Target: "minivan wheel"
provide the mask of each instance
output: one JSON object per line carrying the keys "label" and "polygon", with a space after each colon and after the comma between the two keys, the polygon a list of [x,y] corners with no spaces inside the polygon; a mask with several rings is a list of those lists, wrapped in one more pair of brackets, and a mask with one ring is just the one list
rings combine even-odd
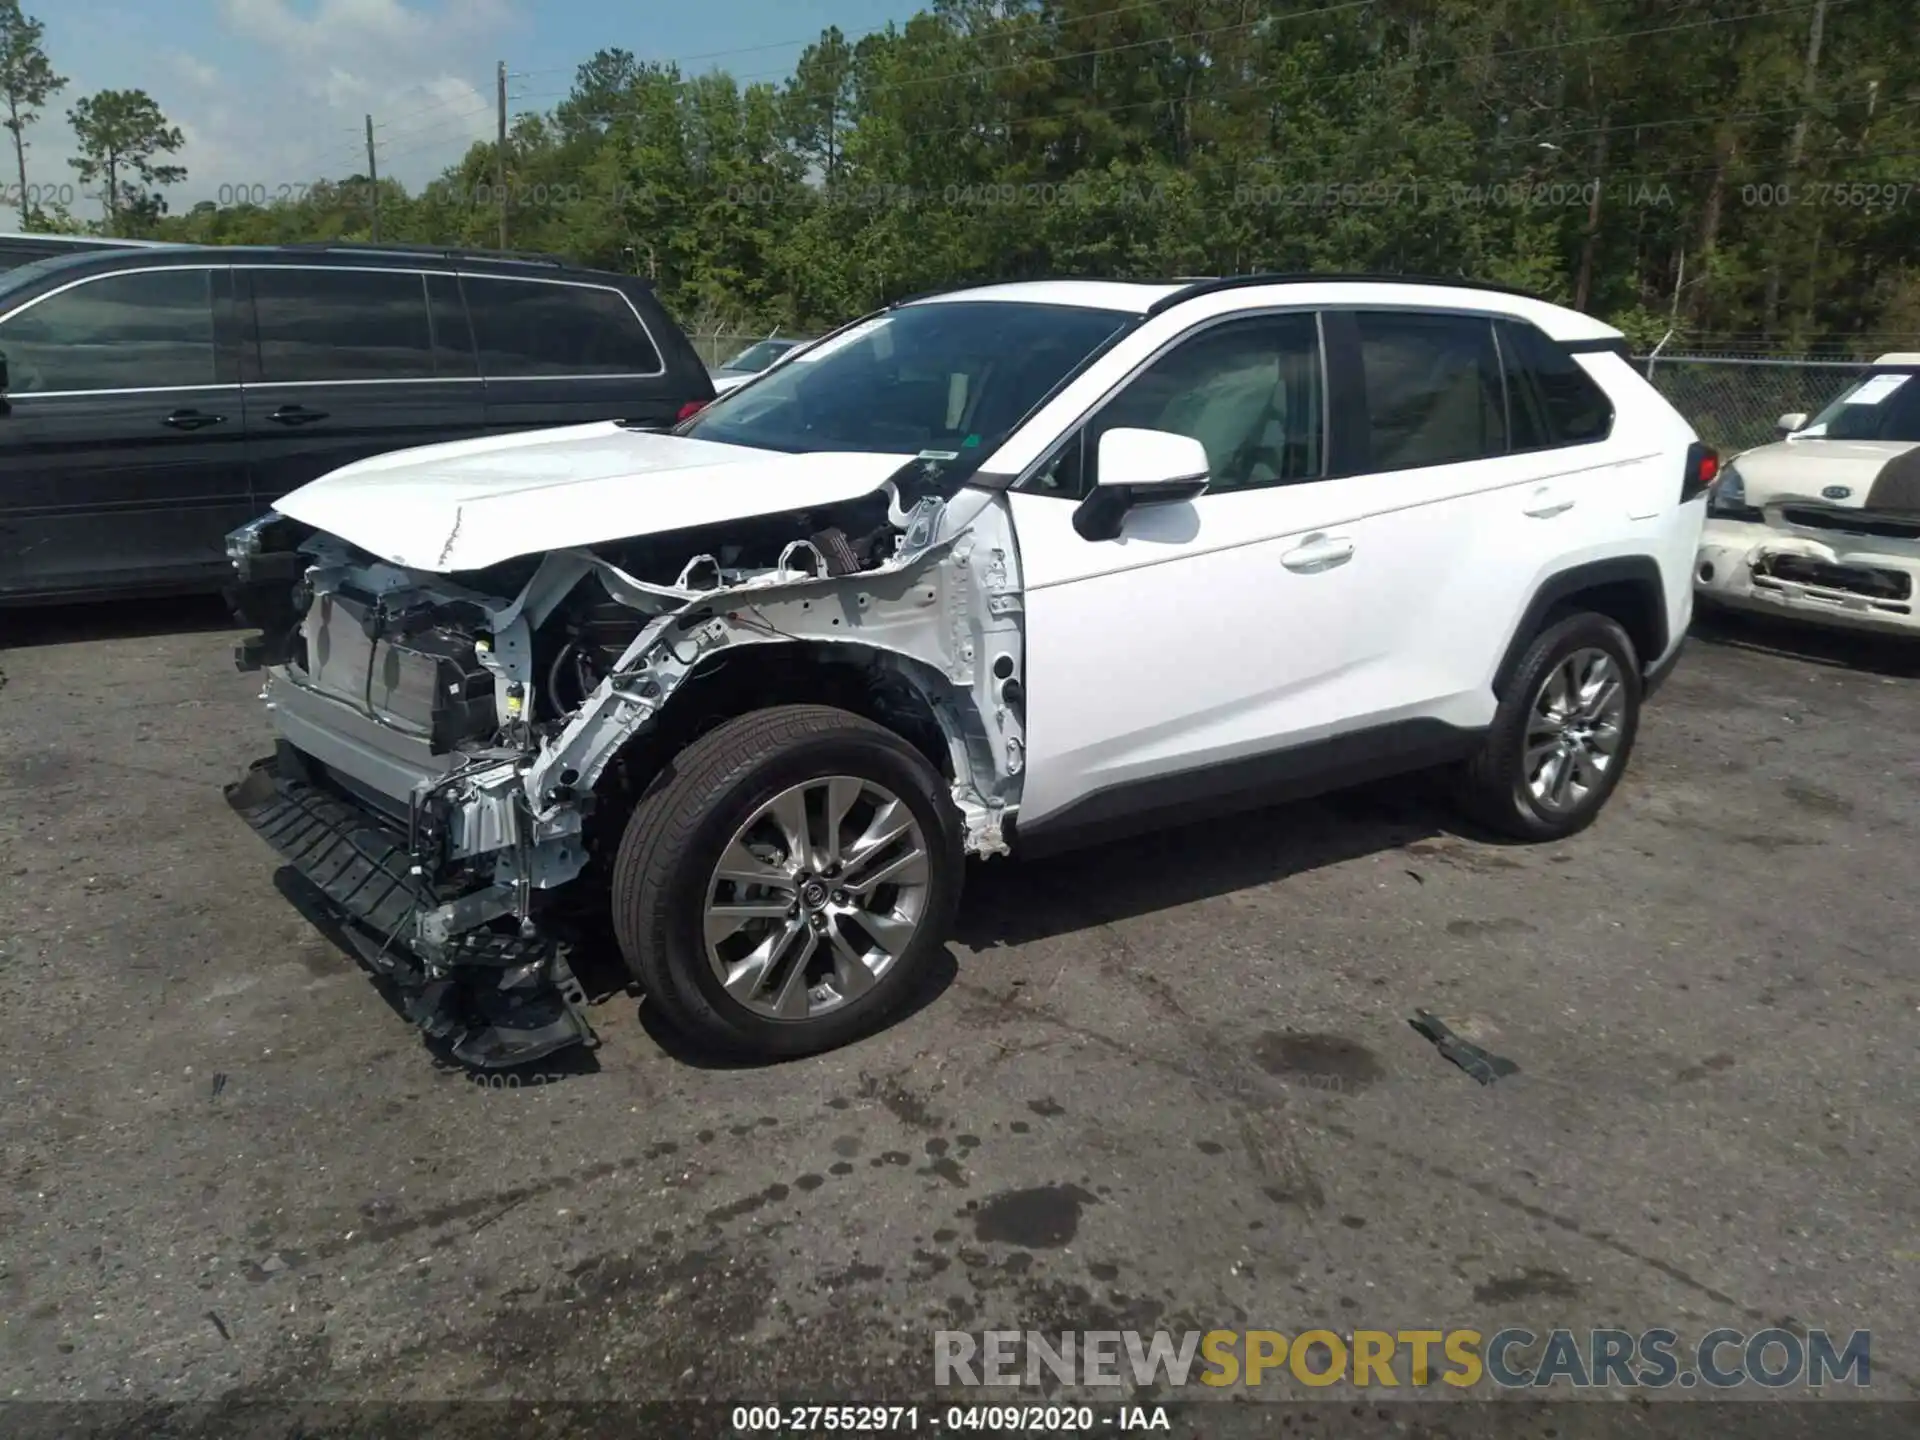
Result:
{"label": "minivan wheel", "polygon": [[612,919],[624,957],[649,998],[682,1033],[732,1053],[771,1058],[809,1054],[839,1046],[881,1024],[910,994],[929,960],[944,945],[958,902],[964,863],[958,817],[932,764],[901,737],[854,714],[822,706],[792,705],[758,711],[722,724],[683,750],[647,791],[627,824],[613,869]]}
{"label": "minivan wheel", "polygon": [[1621,779],[1636,737],[1642,698],[1642,676],[1634,645],[1618,622],[1591,612],[1572,615],[1549,627],[1529,645],[1501,701],[1483,748],[1462,767],[1460,790],[1465,806],[1474,817],[1498,833],[1542,842],[1572,835],[1592,823]]}

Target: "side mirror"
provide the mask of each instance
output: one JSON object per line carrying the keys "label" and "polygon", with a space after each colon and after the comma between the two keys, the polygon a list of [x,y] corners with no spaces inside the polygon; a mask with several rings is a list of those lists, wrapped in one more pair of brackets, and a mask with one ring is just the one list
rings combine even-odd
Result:
{"label": "side mirror", "polygon": [[1783,434],[1792,434],[1804,428],[1808,421],[1808,415],[1803,412],[1790,412],[1780,416],[1777,421],[1777,427]]}
{"label": "side mirror", "polygon": [[1149,429],[1117,428],[1103,433],[1098,444],[1096,486],[1073,514],[1074,529],[1085,539],[1095,541],[1118,538],[1127,513],[1136,507],[1190,501],[1205,492],[1210,479],[1210,462],[1203,444],[1192,437]]}

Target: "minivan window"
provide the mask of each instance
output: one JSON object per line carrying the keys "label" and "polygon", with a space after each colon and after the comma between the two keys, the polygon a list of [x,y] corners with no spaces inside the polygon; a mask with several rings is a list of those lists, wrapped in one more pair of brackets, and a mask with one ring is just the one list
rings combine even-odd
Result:
{"label": "minivan window", "polygon": [[163,269],[118,273],[82,282],[33,303],[0,322],[0,353],[7,361],[11,394],[210,386],[217,383],[211,269]]}
{"label": "minivan window", "polygon": [[423,276],[417,272],[260,266],[247,271],[253,292],[262,382],[270,384],[433,378],[436,370]]}
{"label": "minivan window", "polygon": [[623,295],[607,288],[467,275],[460,278],[470,308],[483,376],[490,378],[597,375],[649,375],[663,370],[662,358],[634,309]]}
{"label": "minivan window", "polygon": [[435,355],[435,372],[441,378],[461,377],[470,378],[478,376],[471,327],[455,275],[435,273],[426,276]]}
{"label": "minivan window", "polygon": [[1387,471],[1442,465],[1506,454],[1507,446],[1504,400],[1491,324],[1486,319],[1465,315],[1357,311],[1356,316],[1370,425],[1370,470]]}
{"label": "minivan window", "polygon": [[1498,321],[1499,342],[1513,428],[1513,443],[1515,450],[1592,443],[1610,435],[1614,413],[1611,400],[1574,357],[1531,324],[1516,320]]}

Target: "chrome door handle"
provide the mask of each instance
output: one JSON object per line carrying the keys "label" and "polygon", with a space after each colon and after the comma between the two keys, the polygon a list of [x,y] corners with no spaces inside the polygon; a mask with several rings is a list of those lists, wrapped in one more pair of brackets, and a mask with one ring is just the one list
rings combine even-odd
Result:
{"label": "chrome door handle", "polygon": [[1355,546],[1351,540],[1345,537],[1316,534],[1309,537],[1300,545],[1282,555],[1281,560],[1285,567],[1297,573],[1316,573],[1337,567],[1349,561],[1355,552]]}
{"label": "chrome door handle", "polygon": [[328,412],[320,411],[296,404],[288,404],[280,407],[266,417],[270,421],[284,425],[297,426],[314,423],[328,418]]}
{"label": "chrome door handle", "polygon": [[1533,492],[1529,502],[1523,509],[1524,514],[1533,518],[1552,518],[1573,509],[1576,503],[1573,499],[1563,498],[1551,489],[1544,487]]}
{"label": "chrome door handle", "polygon": [[161,423],[170,427],[186,431],[192,431],[224,423],[224,416],[193,409],[180,409],[172,412],[162,419]]}

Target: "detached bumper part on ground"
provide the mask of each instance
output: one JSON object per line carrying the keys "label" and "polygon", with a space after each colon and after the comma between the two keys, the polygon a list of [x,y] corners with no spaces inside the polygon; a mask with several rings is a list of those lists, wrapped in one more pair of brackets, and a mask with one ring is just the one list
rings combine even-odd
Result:
{"label": "detached bumper part on ground", "polygon": [[283,741],[273,756],[255,762],[244,779],[226,789],[229,804],[322,896],[344,935],[373,970],[396,986],[406,1012],[429,1037],[444,1043],[457,1060],[483,1070],[526,1064],[575,1045],[595,1043],[580,989],[554,940],[482,930],[435,941],[426,921],[441,904],[400,831],[315,785],[299,752]]}

